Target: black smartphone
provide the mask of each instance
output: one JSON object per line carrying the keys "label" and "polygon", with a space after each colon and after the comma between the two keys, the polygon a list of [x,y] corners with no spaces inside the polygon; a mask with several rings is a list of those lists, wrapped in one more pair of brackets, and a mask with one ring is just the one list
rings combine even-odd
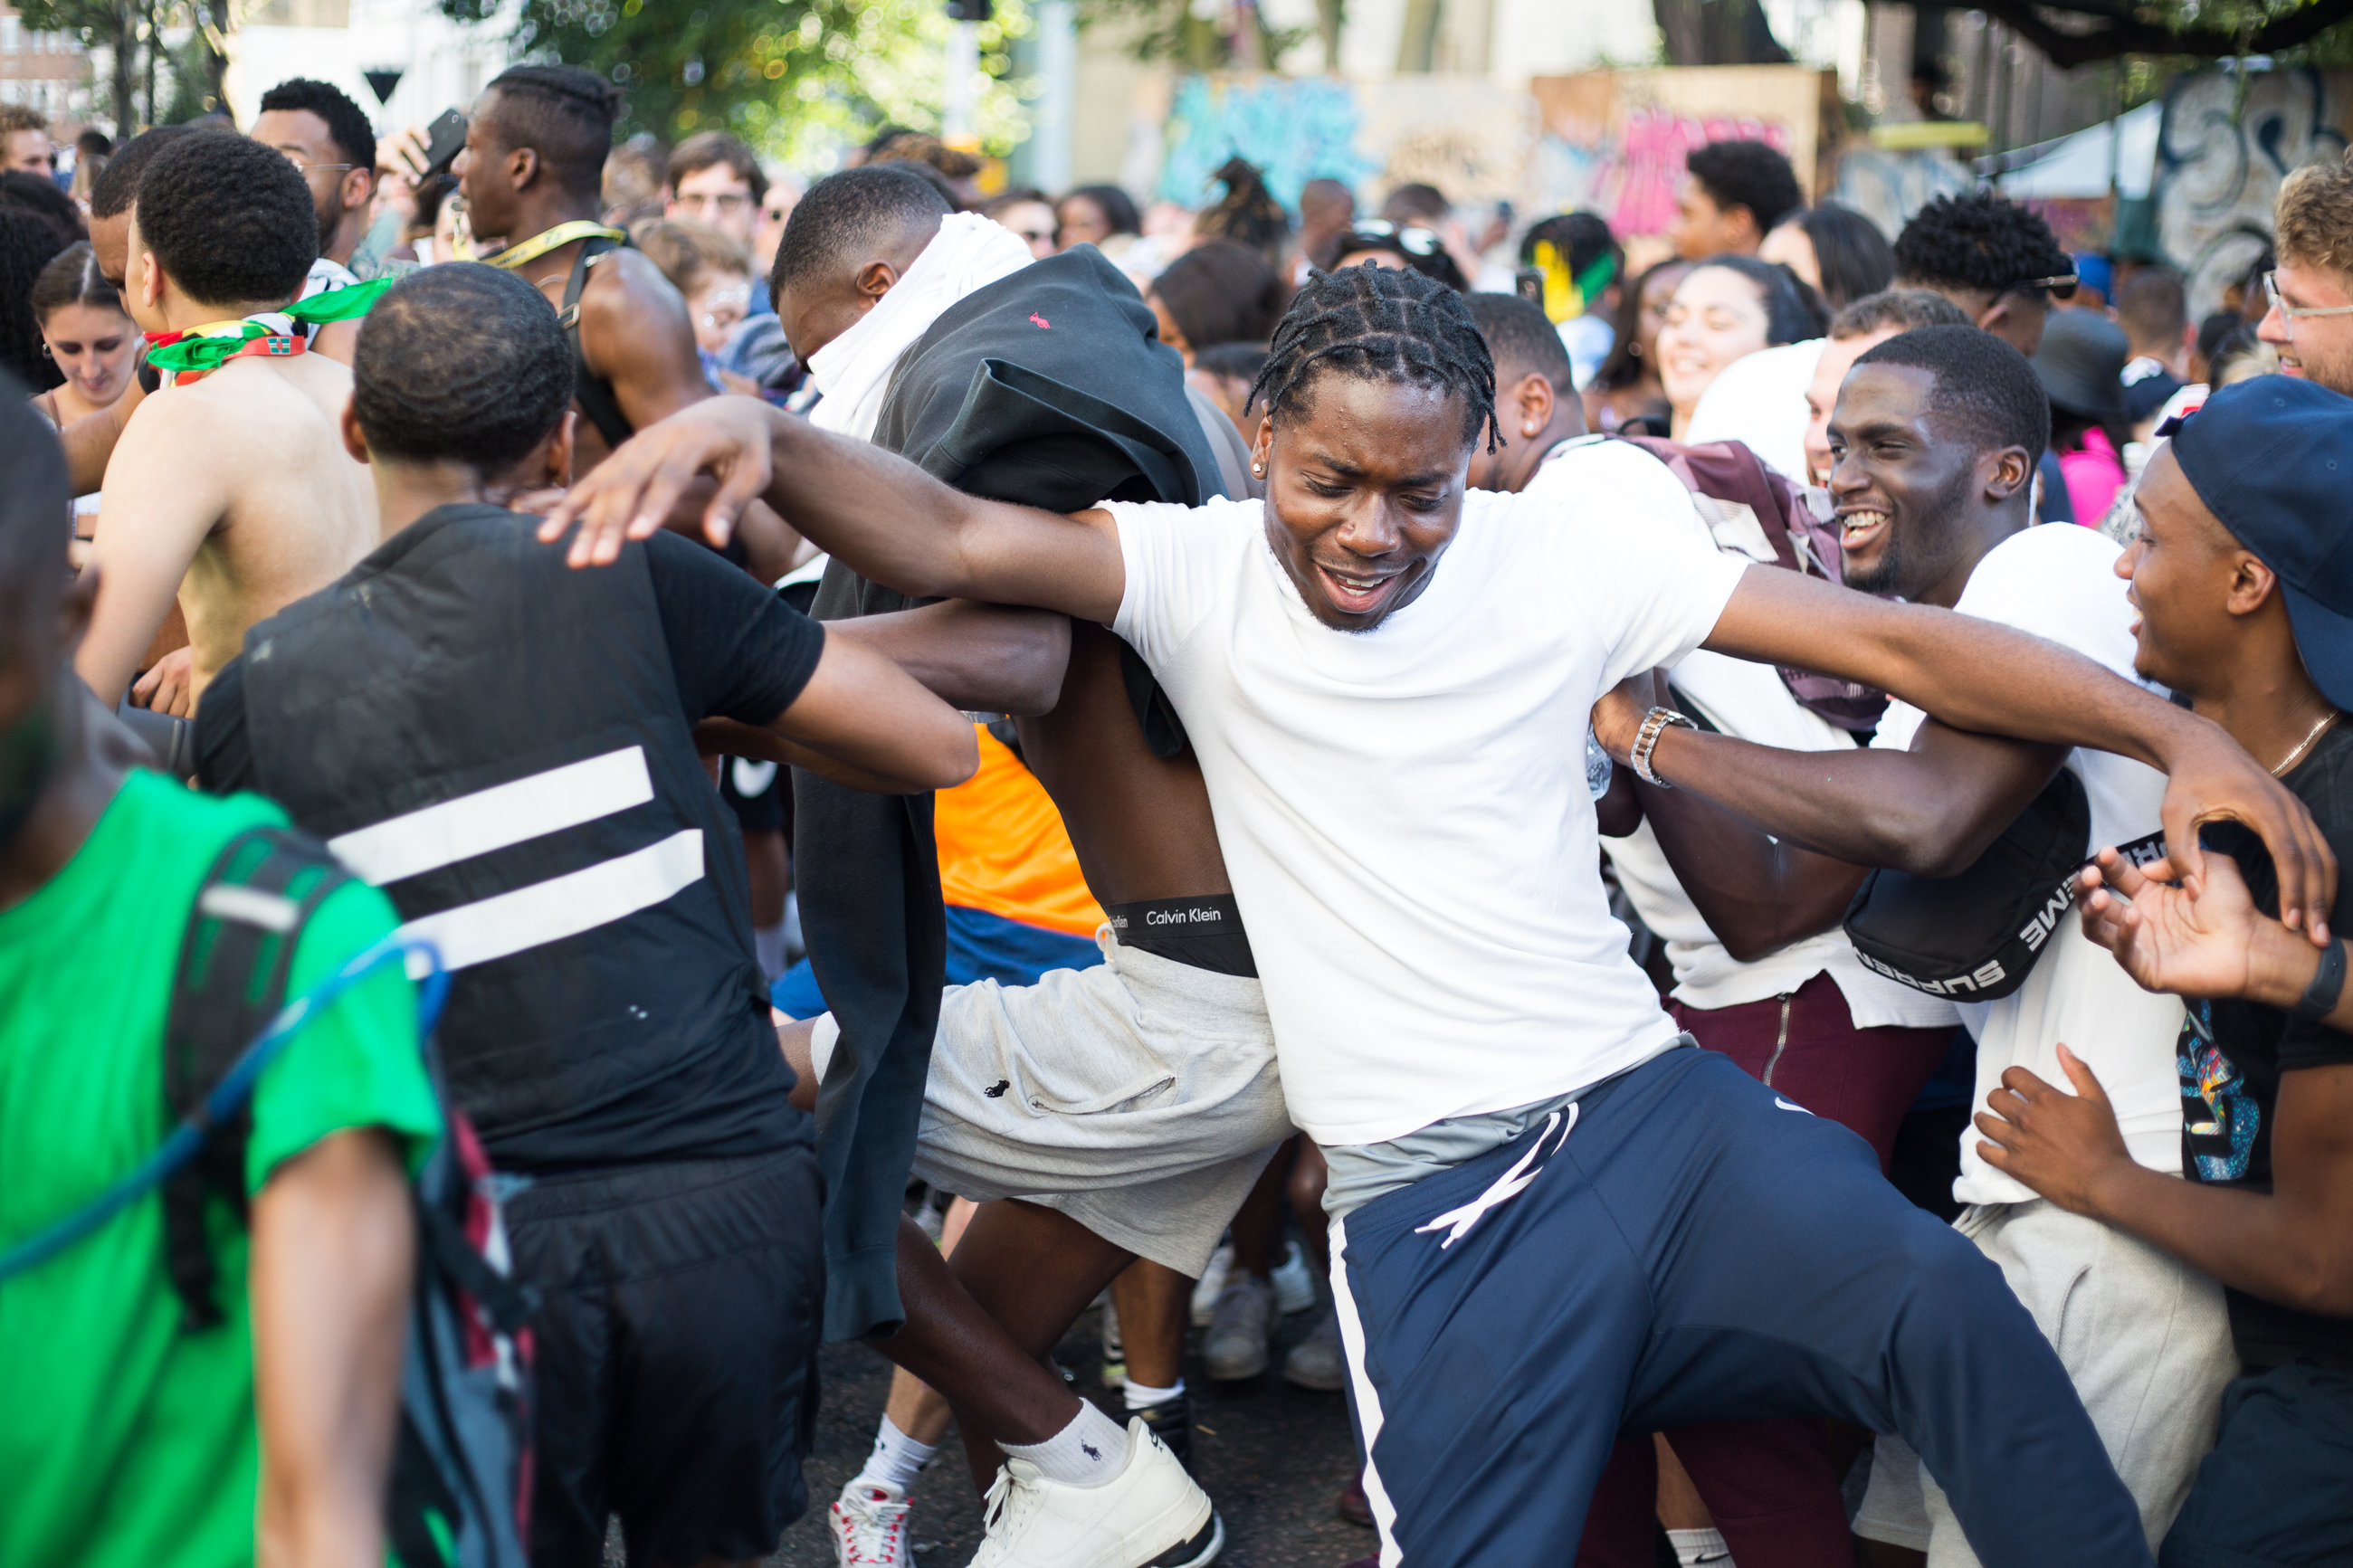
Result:
{"label": "black smartphone", "polygon": [[1541,307],[1544,303],[1546,275],[1540,268],[1525,267],[1516,269],[1514,275],[1514,289],[1519,297]]}
{"label": "black smartphone", "polygon": [[429,178],[447,174],[465,144],[469,118],[463,110],[450,107],[427,126],[427,165],[424,177]]}

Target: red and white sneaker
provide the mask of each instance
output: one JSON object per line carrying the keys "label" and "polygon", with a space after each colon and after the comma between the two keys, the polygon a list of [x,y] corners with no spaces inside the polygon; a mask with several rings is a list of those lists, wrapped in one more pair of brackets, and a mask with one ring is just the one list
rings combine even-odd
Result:
{"label": "red and white sneaker", "polygon": [[910,1568],[913,1559],[906,1539],[908,1509],[902,1488],[854,1478],[829,1509],[829,1529],[836,1554],[837,1568]]}

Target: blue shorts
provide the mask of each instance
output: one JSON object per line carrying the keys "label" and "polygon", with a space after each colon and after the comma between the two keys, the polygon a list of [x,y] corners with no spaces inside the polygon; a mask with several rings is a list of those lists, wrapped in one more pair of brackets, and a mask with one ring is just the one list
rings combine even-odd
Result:
{"label": "blue shorts", "polygon": [[[955,986],[991,978],[1007,986],[1027,986],[1051,970],[1088,968],[1103,961],[1094,941],[1026,924],[987,911],[951,905],[945,907],[946,950],[945,985]],[[816,981],[810,961],[803,959],[772,983],[771,1004],[791,1019],[809,1018],[829,1011]]]}
{"label": "blue shorts", "polygon": [[1585,1093],[1571,1110],[1484,1154],[1377,1198],[1332,1225],[1332,1275],[1385,1568],[1551,1568],[1574,1554],[1594,1487],[1620,1435],[1725,1419],[1829,1416],[1905,1436],[1944,1486],[1980,1560],[2008,1568],[2149,1568],[2137,1511],[2053,1352],[1995,1267],[1965,1238],[1906,1202],[1881,1175],[1871,1146],[1845,1128],[1802,1111],[1715,1052],[1675,1048]]}

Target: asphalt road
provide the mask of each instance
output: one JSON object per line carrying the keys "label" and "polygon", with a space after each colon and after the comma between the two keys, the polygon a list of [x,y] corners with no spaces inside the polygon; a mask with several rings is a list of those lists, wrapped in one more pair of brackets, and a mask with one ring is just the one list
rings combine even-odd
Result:
{"label": "asphalt road", "polygon": [[[1373,1532],[1340,1520],[1332,1507],[1356,1464],[1343,1394],[1309,1393],[1283,1383],[1278,1373],[1283,1349],[1305,1334],[1315,1319],[1312,1310],[1283,1321],[1269,1373],[1248,1383],[1214,1384],[1200,1376],[1197,1330],[1186,1377],[1195,1399],[1194,1469],[1225,1520],[1229,1542],[1219,1562],[1233,1568],[1337,1568],[1377,1549]],[[833,1568],[834,1559],[825,1523],[825,1508],[863,1464],[889,1390],[889,1367],[880,1357],[858,1345],[832,1345],[823,1351],[824,1398],[807,1476],[811,1503],[808,1514],[789,1531],[770,1568]],[[979,1545],[983,1522],[961,1449],[952,1436],[913,1489],[910,1531],[920,1568],[963,1568]],[[1081,1374],[1080,1391],[1122,1420],[1119,1398],[1100,1385],[1096,1313],[1085,1313],[1057,1353],[1063,1365]]]}

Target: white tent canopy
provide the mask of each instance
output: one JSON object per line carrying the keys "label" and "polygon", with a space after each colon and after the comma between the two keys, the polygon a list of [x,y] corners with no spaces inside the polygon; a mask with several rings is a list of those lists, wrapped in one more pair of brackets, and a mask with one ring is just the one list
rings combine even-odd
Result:
{"label": "white tent canopy", "polygon": [[2162,115],[2162,102],[2152,101],[2113,120],[2056,141],[2041,158],[2002,175],[1999,184],[2004,195],[2016,198],[2058,198],[2095,197],[2109,195],[2112,167],[2122,198],[2145,198],[2149,195]]}

